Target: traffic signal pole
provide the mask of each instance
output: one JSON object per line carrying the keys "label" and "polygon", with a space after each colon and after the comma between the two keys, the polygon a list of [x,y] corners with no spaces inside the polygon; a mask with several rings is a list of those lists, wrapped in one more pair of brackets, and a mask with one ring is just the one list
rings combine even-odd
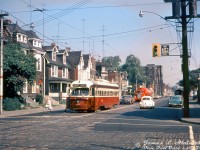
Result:
{"label": "traffic signal pole", "polygon": [[[200,16],[200,15],[197,14],[197,0],[163,0],[166,2],[172,2],[172,6],[173,16],[169,17],[165,17],[165,19],[181,19],[179,20],[182,25],[182,51],[183,49],[182,58],[182,63],[183,81],[183,92],[184,104],[183,113],[183,117],[190,117],[189,108],[189,94],[190,90],[189,79],[189,67],[188,60],[189,56],[188,51],[188,44],[187,33],[189,29],[187,29],[187,24],[191,18],[199,18]],[[189,10],[189,15],[187,15],[187,11]],[[189,9],[188,10],[185,8],[189,7]],[[180,10],[181,8],[181,12]]]}
{"label": "traffic signal pole", "polygon": [[182,0],[181,2],[182,2],[181,6],[182,18],[181,16],[182,22],[182,47],[183,51],[182,58],[182,64],[183,80],[183,89],[184,87],[183,93],[184,101],[183,116],[186,118],[190,116],[189,113],[189,90],[190,92],[189,85],[189,78],[188,55],[188,49],[187,32],[187,25],[186,8],[186,0]]}

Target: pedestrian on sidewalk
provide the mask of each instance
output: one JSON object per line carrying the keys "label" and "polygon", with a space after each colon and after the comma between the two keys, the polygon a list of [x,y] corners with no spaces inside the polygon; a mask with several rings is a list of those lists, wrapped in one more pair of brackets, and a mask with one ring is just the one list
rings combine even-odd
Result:
{"label": "pedestrian on sidewalk", "polygon": [[44,110],[46,111],[50,110],[48,111],[52,111],[53,107],[52,109],[52,104],[50,99],[47,97],[46,96],[45,102],[45,106]]}

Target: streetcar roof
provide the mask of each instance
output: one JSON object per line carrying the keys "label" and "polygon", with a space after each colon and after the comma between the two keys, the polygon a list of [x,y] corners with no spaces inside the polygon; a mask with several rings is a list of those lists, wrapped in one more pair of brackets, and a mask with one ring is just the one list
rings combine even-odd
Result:
{"label": "streetcar roof", "polygon": [[105,80],[94,80],[96,81],[90,80],[75,80],[77,81],[73,81],[72,83],[72,87],[75,87],[73,85],[79,85],[81,84],[86,85],[84,86],[88,88],[94,85],[102,85],[116,87],[120,87],[116,84],[110,83],[109,81]]}

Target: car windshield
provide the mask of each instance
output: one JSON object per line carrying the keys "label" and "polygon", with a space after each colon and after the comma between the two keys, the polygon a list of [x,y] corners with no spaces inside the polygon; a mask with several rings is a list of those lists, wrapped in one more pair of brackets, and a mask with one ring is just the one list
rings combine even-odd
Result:
{"label": "car windshield", "polygon": [[123,96],[123,98],[131,98],[133,96]]}
{"label": "car windshield", "polygon": [[143,100],[150,100],[150,98],[143,98]]}
{"label": "car windshield", "polygon": [[74,89],[71,93],[71,96],[82,96],[85,95],[83,96],[89,95],[89,89],[87,88],[78,88]]}
{"label": "car windshield", "polygon": [[181,100],[181,97],[176,96],[172,96],[171,98],[170,96],[170,100]]}

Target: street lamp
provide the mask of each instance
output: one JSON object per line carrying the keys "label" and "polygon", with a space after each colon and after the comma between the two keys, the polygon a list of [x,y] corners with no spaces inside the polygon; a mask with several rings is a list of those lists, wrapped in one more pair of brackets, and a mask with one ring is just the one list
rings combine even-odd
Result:
{"label": "street lamp", "polygon": [[[186,0],[181,0],[182,4],[181,5],[181,10],[182,14],[181,17],[177,17],[180,18],[181,18],[182,30],[182,47],[183,51],[182,60],[182,64],[183,80],[184,93],[183,91],[184,102],[183,115],[185,117],[189,117],[189,77],[188,60],[188,50],[187,33],[187,23],[188,23],[187,19],[186,6],[187,8]],[[177,18],[173,16],[174,17],[168,17],[164,18],[158,14],[153,12],[145,11],[140,11],[139,17],[143,17],[143,12],[146,12],[154,14],[160,17],[165,20],[171,24],[167,19],[177,19]],[[189,16],[190,19],[193,17]]]}
{"label": "street lamp", "polygon": [[141,10],[140,9],[139,16],[142,17],[144,16],[144,12],[147,13],[153,14],[158,16],[162,19],[166,21],[168,23],[176,30],[176,29],[172,23],[170,23],[174,21],[170,21],[158,14],[154,12],[149,11],[145,11]]}
{"label": "street lamp", "polygon": [[165,18],[158,14],[154,12],[148,11],[144,11],[140,10],[139,15],[141,17],[145,16],[144,15],[144,12],[153,14],[158,16],[166,21],[167,21]]}

